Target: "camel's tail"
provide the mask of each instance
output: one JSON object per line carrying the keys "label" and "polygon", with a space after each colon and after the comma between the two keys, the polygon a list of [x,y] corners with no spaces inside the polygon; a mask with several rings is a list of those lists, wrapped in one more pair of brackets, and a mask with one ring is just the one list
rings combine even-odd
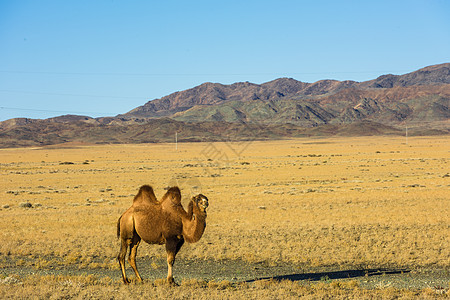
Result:
{"label": "camel's tail", "polygon": [[120,223],[122,216],[118,219],[117,226],[117,238],[120,238]]}

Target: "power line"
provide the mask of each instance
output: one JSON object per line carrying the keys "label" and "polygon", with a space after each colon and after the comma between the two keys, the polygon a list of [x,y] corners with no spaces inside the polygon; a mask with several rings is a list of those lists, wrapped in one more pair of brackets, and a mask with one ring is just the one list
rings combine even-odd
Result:
{"label": "power line", "polygon": [[43,71],[29,71],[7,70],[0,70],[0,73],[11,74],[27,74],[50,75],[71,75],[94,76],[165,76],[228,76],[273,75],[277,76],[298,75],[318,75],[322,74],[326,75],[339,74],[367,74],[380,73],[378,74],[395,73],[409,72],[412,70],[388,70],[390,71],[383,70],[361,71],[340,71],[318,72],[259,72],[237,73],[138,73],[104,72],[65,72]]}
{"label": "power line", "polygon": [[70,111],[56,110],[38,109],[28,108],[8,107],[2,107],[4,106],[0,107],[0,110],[7,110],[22,111],[39,112],[54,113],[73,114],[79,114],[86,115],[90,114],[95,115],[114,115],[117,113],[103,112],[90,112]]}
{"label": "power line", "polygon": [[[78,75],[111,76],[170,76],[239,76],[262,75],[287,76],[298,75],[343,74],[357,74],[380,73],[386,73],[386,71],[350,71],[328,72],[311,72],[277,73],[271,72],[273,73],[111,73],[101,72],[97,73],[93,72],[92,73],[86,72],[61,72],[39,71],[28,71],[6,70],[0,70],[0,73],[13,74],[37,74],[60,75]],[[100,98],[121,99],[136,99],[145,100],[149,97],[133,96],[121,96],[99,95],[84,94],[64,93],[43,92],[16,90],[2,89],[0,92],[11,93],[27,94],[46,95],[59,96],[82,97]],[[406,72],[405,70],[399,71],[398,69],[395,73],[402,72]]]}
{"label": "power line", "polygon": [[119,96],[99,95],[80,94],[66,93],[60,93],[40,92],[30,91],[10,90],[0,90],[0,92],[12,93],[27,94],[45,95],[60,96],[82,97],[102,98],[123,99],[148,99],[148,97],[130,96]]}

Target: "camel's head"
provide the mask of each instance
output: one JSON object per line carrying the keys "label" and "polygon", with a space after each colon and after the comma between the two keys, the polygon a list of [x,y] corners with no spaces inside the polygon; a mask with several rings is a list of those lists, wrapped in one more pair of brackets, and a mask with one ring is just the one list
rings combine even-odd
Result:
{"label": "camel's head", "polygon": [[201,211],[206,214],[206,209],[209,205],[208,198],[205,196],[201,194],[197,194],[199,195],[193,197],[192,199],[200,210]]}

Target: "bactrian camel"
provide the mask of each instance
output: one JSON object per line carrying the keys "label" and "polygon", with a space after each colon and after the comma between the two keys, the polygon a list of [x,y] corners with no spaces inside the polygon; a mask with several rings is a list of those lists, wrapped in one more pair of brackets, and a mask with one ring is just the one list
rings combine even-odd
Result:
{"label": "bactrian camel", "polygon": [[188,205],[188,212],[185,211],[181,204],[181,194],[178,187],[170,187],[166,193],[160,201],[158,201],[151,186],[143,184],[138,193],[134,198],[132,206],[122,214],[117,223],[117,235],[121,242],[120,251],[118,257],[124,283],[128,285],[129,281],[126,276],[125,267],[125,260],[128,246],[130,250],[128,261],[135,273],[138,281],[143,281],[136,267],[136,260],[137,250],[140,243],[141,239],[150,244],[165,244],[167,255],[167,262],[168,268],[167,281],[174,284],[173,273],[173,266],[176,254],[178,253],[185,241],[192,243],[197,242],[202,236],[206,226],[206,209],[208,206],[208,199],[204,195],[200,194],[192,198]]}

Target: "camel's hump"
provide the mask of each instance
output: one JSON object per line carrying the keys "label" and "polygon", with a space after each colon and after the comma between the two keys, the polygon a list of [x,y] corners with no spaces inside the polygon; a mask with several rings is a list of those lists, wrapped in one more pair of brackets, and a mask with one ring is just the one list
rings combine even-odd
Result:
{"label": "camel's hump", "polygon": [[142,186],[141,186],[138,193],[135,197],[133,201],[133,202],[140,201],[145,201],[155,203],[157,202],[157,200],[152,187],[149,185],[144,185]]}
{"label": "camel's hump", "polygon": [[166,199],[170,199],[170,202],[174,204],[180,204],[181,202],[181,193],[180,189],[176,186],[169,188],[166,193],[161,200],[161,202],[165,202]]}
{"label": "camel's hump", "polygon": [[181,196],[181,192],[179,188],[180,187],[175,186],[174,187],[170,187],[167,192],[166,194],[174,195],[175,196],[179,196],[177,195]]}

